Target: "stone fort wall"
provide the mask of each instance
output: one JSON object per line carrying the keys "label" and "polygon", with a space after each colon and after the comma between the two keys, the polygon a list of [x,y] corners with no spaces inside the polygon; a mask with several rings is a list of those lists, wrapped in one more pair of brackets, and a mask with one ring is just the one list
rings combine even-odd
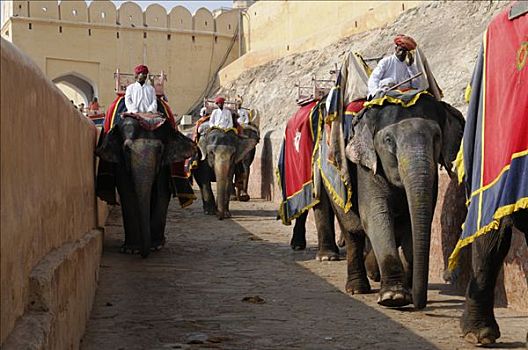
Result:
{"label": "stone fort wall", "polygon": [[95,0],[88,5],[83,1],[2,1],[4,15],[8,18],[2,29],[2,36],[14,44],[31,57],[52,81],[57,81],[69,74],[82,79],[94,87],[94,95],[107,107],[115,97],[113,74],[118,67],[121,72],[132,72],[136,65],[142,63],[148,65],[152,73],[159,73],[162,69],[168,76],[165,90],[171,106],[178,114],[184,113],[196,102],[200,100],[204,91],[215,76],[220,66],[230,63],[239,56],[237,36],[238,20],[238,11],[222,12],[215,16],[208,9],[200,8],[193,16],[185,7],[177,6],[167,13],[164,7],[158,4],[152,4],[144,11],[134,2],[125,2],[118,9],[110,0]]}
{"label": "stone fort wall", "polygon": [[77,349],[89,316],[95,294],[101,254],[106,206],[96,199],[94,185],[95,150],[97,131],[93,123],[79,113],[55,85],[50,82],[32,60],[2,37],[1,42],[1,163],[1,274],[1,319],[0,348],[5,349]]}

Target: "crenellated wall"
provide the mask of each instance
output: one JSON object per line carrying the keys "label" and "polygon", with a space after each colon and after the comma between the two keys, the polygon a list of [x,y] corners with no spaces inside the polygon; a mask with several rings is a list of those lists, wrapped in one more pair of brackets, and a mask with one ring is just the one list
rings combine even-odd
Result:
{"label": "crenellated wall", "polygon": [[29,57],[2,38],[0,51],[1,59],[1,204],[0,256],[1,262],[1,322],[0,343],[2,349],[69,349],[78,348],[91,308],[95,292],[102,249],[102,230],[107,208],[96,200],[94,186],[96,128],[87,118],[81,115]]}
{"label": "crenellated wall", "polygon": [[57,82],[72,75],[89,83],[94,89],[85,95],[96,95],[103,106],[107,106],[115,99],[113,74],[118,67],[121,72],[132,72],[137,64],[146,64],[154,74],[162,70],[167,74],[166,91],[169,103],[176,113],[183,114],[203,97],[204,90],[215,77],[217,71],[237,58],[239,53],[237,35],[239,11],[222,11],[215,16],[208,10],[200,7],[193,16],[185,7],[177,6],[167,12],[160,4],[150,4],[144,12],[139,5],[133,2],[125,2],[118,8],[109,0],[96,0],[87,5],[85,1],[15,1],[2,1],[2,10],[8,19],[2,28],[2,36],[14,44],[31,57],[50,79]]}

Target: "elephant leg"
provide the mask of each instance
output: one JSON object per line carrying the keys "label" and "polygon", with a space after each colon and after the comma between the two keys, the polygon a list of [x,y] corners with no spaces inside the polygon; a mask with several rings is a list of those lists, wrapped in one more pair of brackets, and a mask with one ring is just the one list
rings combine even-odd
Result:
{"label": "elephant leg", "polygon": [[406,214],[402,217],[398,217],[394,220],[398,223],[395,226],[395,232],[396,242],[397,246],[401,247],[401,252],[400,256],[405,276],[404,279],[404,287],[410,290],[412,289],[413,267],[413,249],[412,228],[409,215]]}
{"label": "elephant leg", "polygon": [[126,253],[130,252],[133,253],[137,252],[141,247],[141,235],[139,217],[140,217],[138,204],[137,202],[137,198],[133,189],[133,184],[127,171],[123,168],[118,166],[116,169],[116,182],[117,188],[120,198],[125,238],[121,251]]}
{"label": "elephant leg", "polygon": [[380,282],[381,278],[379,267],[373,250],[369,242],[367,250],[366,248],[367,252],[365,256],[364,261],[365,267],[367,271],[367,275],[372,281],[376,282]]}
{"label": "elephant leg", "polygon": [[304,250],[306,247],[306,222],[308,214],[308,209],[296,219],[291,240],[290,245],[293,250]]}
{"label": "elephant leg", "polygon": [[210,172],[213,170],[201,163],[199,167],[193,174],[197,183],[200,188],[200,194],[201,194],[204,213],[207,215],[216,215],[216,209],[215,198],[211,186],[210,176]]}
{"label": "elephant leg", "polygon": [[507,217],[502,219],[499,230],[490,232],[476,239],[472,244],[472,275],[466,291],[466,299],[465,308],[460,323],[463,334],[466,341],[476,344],[493,344],[500,336],[500,331],[494,315],[494,294],[497,277],[503,265],[504,260],[510,247],[512,233],[511,224],[511,219]]}
{"label": "elephant leg", "polygon": [[346,292],[353,294],[365,294],[371,292],[370,284],[368,280],[363,257],[365,246],[365,235],[363,231],[359,233],[352,233],[348,234],[349,238],[346,243],[347,251],[347,273]]}
{"label": "elephant leg", "polygon": [[386,184],[370,174],[368,169],[363,169],[359,166],[358,171],[358,206],[363,227],[371,243],[381,274],[381,287],[379,293],[378,304],[388,307],[401,307],[412,303],[412,297],[410,292],[404,285],[404,272],[397,247],[394,223],[393,212],[389,204],[389,199],[391,194],[391,190]]}
{"label": "elephant leg", "polygon": [[318,252],[315,258],[320,261],[334,261],[339,260],[339,249],[336,244],[335,239],[334,212],[332,209],[331,203],[325,190],[322,190],[320,196],[320,203],[314,207],[314,212],[318,236]]}
{"label": "elephant leg", "polygon": [[151,236],[152,238],[151,245],[154,249],[158,249],[165,244],[166,237],[165,236],[165,230],[168,208],[170,200],[170,190],[169,186],[170,180],[170,173],[169,169],[162,169],[153,187],[153,191],[151,199],[151,219],[150,223],[151,227]]}

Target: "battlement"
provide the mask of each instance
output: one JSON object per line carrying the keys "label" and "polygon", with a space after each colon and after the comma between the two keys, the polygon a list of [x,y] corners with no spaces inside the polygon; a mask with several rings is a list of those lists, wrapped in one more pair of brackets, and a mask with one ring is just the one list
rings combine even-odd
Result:
{"label": "battlement", "polygon": [[171,9],[168,13],[164,7],[158,4],[150,4],[144,12],[137,3],[127,1],[117,8],[110,0],[92,1],[89,5],[84,1],[63,1],[59,2],[55,0],[41,1],[13,0],[11,1],[2,1],[2,10],[6,20],[15,17],[56,22],[103,25],[125,28],[155,29],[159,30],[193,32],[208,32],[220,35],[232,36],[236,32],[238,21],[237,11],[221,11],[214,14],[205,8],[199,8],[193,16],[184,6],[177,6]]}

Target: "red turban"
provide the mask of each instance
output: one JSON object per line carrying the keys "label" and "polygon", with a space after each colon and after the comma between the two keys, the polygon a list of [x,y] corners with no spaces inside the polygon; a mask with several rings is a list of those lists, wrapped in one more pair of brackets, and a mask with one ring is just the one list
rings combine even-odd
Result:
{"label": "red turban", "polygon": [[139,65],[135,67],[134,71],[136,75],[140,74],[141,73],[148,74],[149,72],[148,67],[144,65]]}
{"label": "red turban", "polygon": [[215,103],[217,104],[220,104],[225,102],[225,99],[224,98],[219,96],[220,97],[216,97],[215,99]]}
{"label": "red turban", "polygon": [[412,37],[399,34],[401,35],[397,35],[394,39],[394,43],[398,46],[402,47],[405,49],[409,51],[415,49],[417,45],[415,41]]}

